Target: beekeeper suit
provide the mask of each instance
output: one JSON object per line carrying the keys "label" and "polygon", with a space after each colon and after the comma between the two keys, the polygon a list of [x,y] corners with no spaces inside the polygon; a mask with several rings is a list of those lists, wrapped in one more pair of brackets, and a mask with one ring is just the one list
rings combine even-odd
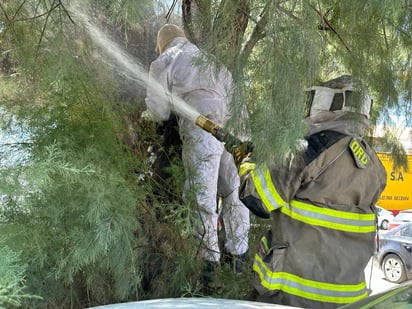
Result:
{"label": "beekeeper suit", "polygon": [[[248,250],[249,210],[243,205],[238,196],[239,176],[232,156],[224,150],[224,145],[209,133],[198,127],[194,122],[183,117],[179,117],[178,121],[180,134],[183,143],[182,155],[186,176],[184,198],[189,201],[190,193],[194,193],[198,209],[199,220],[196,226],[197,235],[203,242],[204,248],[201,254],[205,260],[214,263],[220,260],[217,225],[218,220],[217,203],[217,196],[222,197],[222,217],[226,233],[225,249],[234,256],[243,256]],[[157,50],[160,55],[150,66],[146,101],[147,109],[146,114],[159,120],[167,120],[172,112],[172,103],[177,104],[182,100],[201,114],[205,116],[218,125],[223,126],[228,116],[228,108],[232,93],[232,81],[231,74],[223,67],[218,68],[210,64],[210,60],[193,44],[187,40],[183,31],[175,25],[167,24],[159,30],[157,38]]]}
{"label": "beekeeper suit", "polygon": [[321,85],[307,89],[309,95],[306,121],[309,132],[306,138],[307,146],[283,165],[267,164],[258,166],[251,162],[245,162],[240,166],[241,184],[241,200],[257,215],[271,219],[271,230],[261,238],[254,261],[255,281],[254,285],[262,301],[306,308],[333,308],[362,299],[368,295],[363,271],[374,252],[374,237],[376,233],[376,218],[374,206],[386,184],[386,172],[374,151],[362,137],[367,126],[371,103],[369,96],[356,90],[350,76],[346,75]]}

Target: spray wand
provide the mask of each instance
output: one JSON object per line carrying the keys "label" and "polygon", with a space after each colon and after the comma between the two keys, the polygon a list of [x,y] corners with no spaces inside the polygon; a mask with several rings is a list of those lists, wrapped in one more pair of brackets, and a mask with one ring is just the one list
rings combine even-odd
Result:
{"label": "spray wand", "polygon": [[196,118],[195,122],[199,127],[212,134],[218,140],[225,143],[225,148],[234,158],[236,165],[238,165],[247,157],[248,157],[253,150],[253,146],[251,142],[243,142],[223,128],[214,123],[203,115],[200,115]]}
{"label": "spray wand", "polygon": [[212,134],[218,140],[225,143],[226,147],[238,147],[244,143],[241,140],[231,134],[226,130],[219,126],[203,115],[201,114],[179,97],[173,95],[171,102],[174,111],[179,115],[185,118],[194,122],[198,126],[204,130]]}
{"label": "spray wand", "polygon": [[176,113],[185,118],[194,122],[198,126],[204,130],[210,133],[218,140],[225,143],[225,149],[232,154],[235,160],[236,164],[238,164],[253,151],[253,147],[252,143],[247,141],[245,143],[233,135],[223,128],[213,122],[190,106],[183,100],[177,96],[173,96],[173,98],[171,101],[173,109]]}
{"label": "spray wand", "polygon": [[201,128],[210,133],[217,139],[220,141],[225,143],[226,147],[235,148],[240,146],[244,143],[239,139],[231,134],[226,130],[214,123],[203,115],[199,115],[195,120],[195,124],[199,126]]}

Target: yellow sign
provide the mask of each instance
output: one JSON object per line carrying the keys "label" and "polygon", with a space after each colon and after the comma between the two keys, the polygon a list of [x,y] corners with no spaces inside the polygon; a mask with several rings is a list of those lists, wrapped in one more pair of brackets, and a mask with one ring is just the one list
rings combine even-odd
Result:
{"label": "yellow sign", "polygon": [[393,162],[391,156],[387,154],[378,153],[378,156],[385,168],[387,173],[387,184],[378,201],[376,204],[386,209],[391,210],[396,212],[400,210],[407,209],[412,209],[412,155],[408,155],[408,173],[403,168],[393,169]]}

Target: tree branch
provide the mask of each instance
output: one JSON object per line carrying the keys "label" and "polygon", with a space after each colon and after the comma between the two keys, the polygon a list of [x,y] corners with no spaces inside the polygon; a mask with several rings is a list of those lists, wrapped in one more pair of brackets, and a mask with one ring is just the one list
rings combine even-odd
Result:
{"label": "tree branch", "polygon": [[[39,50],[42,40],[44,36],[45,32],[48,22],[50,16],[52,11],[56,8],[55,7],[56,0],[53,0],[53,2],[51,8],[47,13],[46,19],[43,26],[39,41],[37,46],[37,50]],[[57,7],[59,4],[56,5],[56,6]]]}
{"label": "tree branch", "polygon": [[336,34],[339,40],[344,46],[348,52],[351,52],[350,48],[348,46],[341,36],[340,35],[334,28],[328,20],[324,14],[313,6],[314,5],[309,4],[310,7],[320,16],[322,23],[323,24],[327,26],[328,27],[324,29],[326,30],[330,30],[329,29],[334,33]]}
{"label": "tree branch", "polygon": [[267,3],[261,14],[261,20],[257,21],[252,33],[249,39],[244,46],[244,47],[239,56],[239,59],[240,63],[244,63],[249,57],[252,52],[253,49],[257,42],[265,37],[265,35],[264,30],[267,24],[268,20],[268,9],[269,3]]}
{"label": "tree branch", "polygon": [[[18,13],[23,7],[25,3],[28,0],[24,0],[20,5],[11,19],[8,16],[5,10],[1,5],[0,3],[0,8],[1,8],[6,18],[6,19],[10,24],[15,21],[15,19]],[[5,33],[7,31],[8,27],[7,26],[4,32]]]}
{"label": "tree branch", "polygon": [[75,23],[68,11],[64,5],[61,0],[57,0],[59,1],[59,5],[61,6],[63,10],[66,14],[70,21],[74,24],[75,24]]}
{"label": "tree branch", "polygon": [[[189,40],[200,47],[205,47],[207,44],[211,33],[210,29],[211,15],[211,0],[182,0],[183,23],[186,31],[188,35]],[[201,16],[202,17],[196,20],[196,24],[194,24],[192,19],[193,15]],[[197,31],[194,30],[196,26]]]}
{"label": "tree branch", "polygon": [[6,11],[3,7],[1,3],[0,4],[0,9],[3,13],[7,21],[8,19],[9,21],[8,15]]}

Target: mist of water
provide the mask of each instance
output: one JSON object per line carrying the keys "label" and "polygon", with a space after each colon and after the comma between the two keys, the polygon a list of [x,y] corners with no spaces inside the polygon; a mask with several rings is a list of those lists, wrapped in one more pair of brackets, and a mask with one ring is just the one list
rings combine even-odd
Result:
{"label": "mist of water", "polygon": [[[127,79],[143,87],[147,87],[148,73],[140,63],[106,35],[97,25],[93,23],[85,12],[84,6],[75,1],[70,7],[72,13],[72,17],[76,22],[80,22],[87,30],[94,44],[103,52],[105,57],[102,58],[106,65],[113,67]],[[179,116],[186,118],[194,122],[201,114],[187,104],[184,100],[179,97],[168,94],[172,108]],[[150,86],[160,93],[165,93],[164,87],[154,81]]]}

